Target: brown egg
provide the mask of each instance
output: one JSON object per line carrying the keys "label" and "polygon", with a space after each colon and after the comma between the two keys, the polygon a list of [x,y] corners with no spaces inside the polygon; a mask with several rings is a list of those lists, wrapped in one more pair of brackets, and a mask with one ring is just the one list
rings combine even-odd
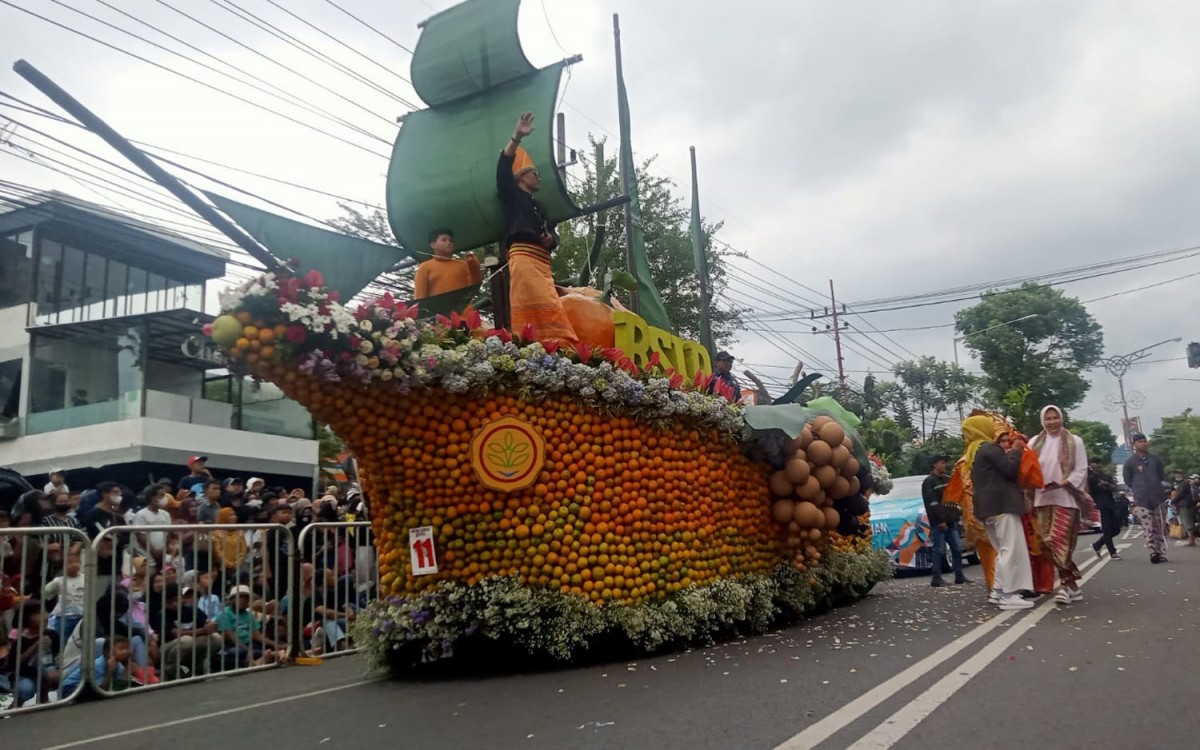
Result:
{"label": "brown egg", "polygon": [[807,460],[799,458],[793,458],[787,462],[785,469],[785,475],[788,481],[793,484],[800,485],[807,481],[811,473],[811,467]]}
{"label": "brown egg", "polygon": [[787,472],[779,470],[772,473],[769,480],[769,485],[772,493],[777,496],[786,498],[791,496],[793,491],[793,484]]}
{"label": "brown egg", "polygon": [[800,447],[806,449],[813,440],[814,438],[814,434],[811,426],[807,424],[803,427],[799,438],[801,442]]}
{"label": "brown egg", "polygon": [[806,449],[807,456],[810,463],[815,466],[820,466],[828,464],[832,457],[832,447],[826,442],[819,440],[814,440]]}
{"label": "brown egg", "polygon": [[841,445],[846,436],[845,430],[841,425],[831,420],[820,427],[818,433],[821,439],[832,446],[837,446]]}
{"label": "brown egg", "polygon": [[809,425],[814,434],[819,434],[819,432],[824,425],[834,421],[830,417],[822,415],[815,418]]}
{"label": "brown egg", "polygon": [[822,489],[829,490],[838,477],[837,469],[830,465],[820,466],[813,470],[813,476],[816,477]]}
{"label": "brown egg", "polygon": [[801,435],[795,438],[788,438],[784,444],[784,452],[785,456],[792,456],[798,451],[803,449],[803,440]]}
{"label": "brown egg", "polygon": [[787,527],[789,534],[797,534],[800,530],[800,525],[794,521],[789,522]]}
{"label": "brown egg", "polygon": [[835,480],[833,485],[828,493],[831,498],[836,499],[842,499],[850,496],[850,483],[848,479],[842,476],[838,476]]}
{"label": "brown egg", "polygon": [[776,522],[782,524],[788,524],[793,520],[795,504],[791,499],[779,499],[774,502],[772,506],[772,513]]}
{"label": "brown egg", "polygon": [[861,483],[857,477],[852,477],[848,480],[849,484],[849,496],[853,496],[858,494],[861,489]]}
{"label": "brown egg", "polygon": [[816,499],[822,492],[819,482],[815,476],[810,476],[803,485],[799,485],[795,491],[795,495],[802,500],[812,501]]}
{"label": "brown egg", "polygon": [[843,440],[842,443],[847,449],[853,451],[853,442],[849,435],[846,435]]}
{"label": "brown egg", "polygon": [[794,519],[803,528],[812,528],[822,526],[824,519],[821,511],[812,502],[802,501],[795,504],[794,513]]}
{"label": "brown egg", "polygon": [[859,461],[852,454],[843,469],[843,474],[849,477],[856,477],[861,468]]}
{"label": "brown egg", "polygon": [[827,508],[823,510],[825,518],[824,528],[828,530],[836,529],[840,522],[840,514],[834,508]]}
{"label": "brown egg", "polygon": [[852,457],[850,452],[844,445],[839,445],[833,448],[830,464],[840,471],[844,469],[850,458]]}
{"label": "brown egg", "polygon": [[[815,542],[819,541],[822,537],[822,530],[819,528],[810,528],[808,534],[811,541]],[[819,552],[814,551],[813,555],[814,559],[819,557]]]}

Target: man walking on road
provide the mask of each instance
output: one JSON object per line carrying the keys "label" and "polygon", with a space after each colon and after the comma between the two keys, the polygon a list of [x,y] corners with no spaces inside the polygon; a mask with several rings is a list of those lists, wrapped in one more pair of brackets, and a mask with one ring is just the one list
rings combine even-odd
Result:
{"label": "man walking on road", "polygon": [[1106,461],[1099,457],[1094,457],[1089,460],[1088,481],[1089,492],[1096,504],[1101,516],[1102,536],[1091,546],[1098,557],[1102,557],[1101,548],[1106,546],[1112,560],[1121,560],[1113,540],[1120,532],[1122,527],[1117,502],[1114,495],[1116,484],[1115,479],[1103,470]]}
{"label": "man walking on road", "polygon": [[1164,488],[1165,472],[1162,460],[1150,453],[1146,436],[1140,433],[1133,433],[1131,437],[1134,453],[1123,465],[1123,480],[1133,493],[1134,513],[1142,529],[1151,563],[1156,564],[1167,562],[1164,525],[1166,494]]}
{"label": "man walking on road", "polygon": [[957,529],[963,513],[956,504],[943,503],[943,493],[949,481],[947,468],[949,456],[939,455],[933,458],[932,472],[924,481],[922,488],[922,496],[931,533],[932,571],[931,586],[938,587],[946,584],[941,576],[944,566],[946,548],[949,544],[956,585],[971,582],[962,572],[962,543]]}

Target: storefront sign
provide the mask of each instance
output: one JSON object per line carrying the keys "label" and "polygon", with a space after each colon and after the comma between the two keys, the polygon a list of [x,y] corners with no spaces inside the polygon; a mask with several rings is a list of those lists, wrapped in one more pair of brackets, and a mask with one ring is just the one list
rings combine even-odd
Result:
{"label": "storefront sign", "polygon": [[224,365],[225,361],[217,345],[203,336],[194,335],[188,337],[182,342],[180,347],[182,354],[186,357],[212,363],[218,365]]}

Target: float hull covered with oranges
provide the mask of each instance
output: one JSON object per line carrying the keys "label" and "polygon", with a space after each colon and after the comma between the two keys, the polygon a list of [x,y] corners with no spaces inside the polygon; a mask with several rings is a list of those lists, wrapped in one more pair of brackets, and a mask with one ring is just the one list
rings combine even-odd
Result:
{"label": "float hull covered with oranges", "polygon": [[[418,322],[413,310],[386,297],[352,311],[343,308],[311,272],[305,279],[267,277],[223,296],[224,313],[209,330],[234,367],[275,383],[340,436],[360,461],[379,558],[380,597],[356,622],[355,637],[374,660],[392,665],[448,657],[468,641],[515,644],[529,652],[565,660],[614,635],[642,650],[757,628],[863,594],[890,571],[886,559],[870,551],[867,530],[856,523],[865,473],[847,427],[828,415],[793,410],[780,426],[753,430],[744,411],[653,361],[640,368],[615,348],[563,351],[552,343],[484,328],[477,316]],[[408,540],[414,528],[433,541],[427,560],[419,560]]]}

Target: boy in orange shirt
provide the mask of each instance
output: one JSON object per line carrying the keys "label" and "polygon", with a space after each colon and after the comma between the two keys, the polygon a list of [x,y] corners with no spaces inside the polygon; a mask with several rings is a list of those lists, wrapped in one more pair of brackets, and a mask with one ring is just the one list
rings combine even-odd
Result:
{"label": "boy in orange shirt", "polygon": [[429,244],[434,256],[418,265],[415,276],[415,298],[419,300],[477,284],[483,280],[479,260],[475,253],[468,253],[464,259],[454,258],[455,248],[453,231],[448,228],[437,228],[429,233]]}

